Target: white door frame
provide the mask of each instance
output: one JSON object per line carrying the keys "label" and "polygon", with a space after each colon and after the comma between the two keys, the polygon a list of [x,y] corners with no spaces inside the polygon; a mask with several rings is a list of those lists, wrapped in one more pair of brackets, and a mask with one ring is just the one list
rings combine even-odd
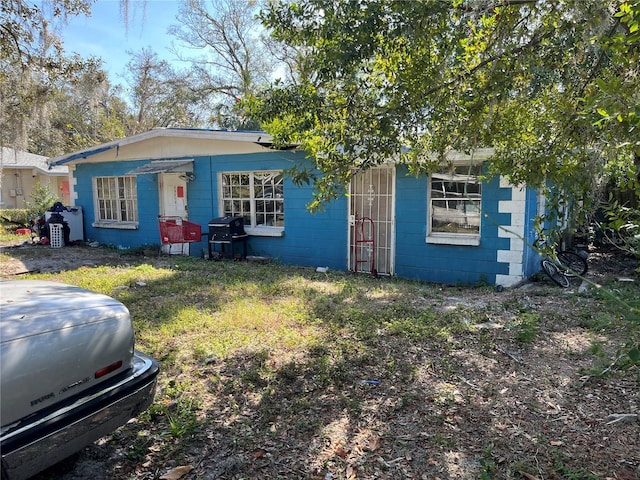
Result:
{"label": "white door frame", "polygon": [[[188,220],[187,189],[187,181],[178,173],[171,173],[163,172],[158,174],[159,214],[163,216],[173,216],[182,218],[184,220]],[[189,242],[175,244],[167,244],[161,245],[161,252],[167,254],[178,254],[189,255]]]}

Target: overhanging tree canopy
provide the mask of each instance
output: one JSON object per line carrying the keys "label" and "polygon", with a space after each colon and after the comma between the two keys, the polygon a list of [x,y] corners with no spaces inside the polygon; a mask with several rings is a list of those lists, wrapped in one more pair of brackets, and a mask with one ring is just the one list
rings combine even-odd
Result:
{"label": "overhanging tree canopy", "polygon": [[[597,177],[613,169],[619,174],[631,172],[640,148],[638,129],[640,84],[638,63],[640,3],[635,1],[575,0],[468,0],[442,1],[344,0],[301,0],[294,3],[274,2],[262,17],[277,39],[305,53],[297,84],[275,84],[252,101],[252,112],[281,144],[298,143],[316,159],[323,176],[315,179],[317,188],[312,210],[338,194],[354,172],[392,158],[407,164],[413,173],[429,171],[439,165],[449,150],[470,151],[480,147],[493,146],[496,152],[490,163],[491,172],[508,176],[513,183],[540,186],[553,182],[566,195],[585,200]],[[307,172],[296,172],[303,180]]]}
{"label": "overhanging tree canopy", "polygon": [[90,10],[91,0],[53,0],[41,3],[24,0],[3,0],[1,4],[0,27],[0,143],[41,154],[53,154],[57,147],[64,146],[64,136],[70,122],[66,111],[58,111],[58,106],[64,110],[63,97],[71,84],[93,83],[95,93],[106,78],[98,59],[92,58],[85,60],[76,55],[69,56],[64,50],[61,40],[56,34],[56,28],[71,15],[87,14]]}

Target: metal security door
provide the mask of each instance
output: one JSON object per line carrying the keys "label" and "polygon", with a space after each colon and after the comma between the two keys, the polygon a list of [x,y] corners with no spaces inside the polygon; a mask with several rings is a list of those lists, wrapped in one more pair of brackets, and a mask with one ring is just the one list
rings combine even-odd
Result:
{"label": "metal security door", "polygon": [[350,184],[349,230],[349,267],[351,271],[368,272],[374,270],[381,275],[393,275],[394,261],[394,202],[395,168],[383,166],[371,168],[355,175]]}
{"label": "metal security door", "polygon": [[[188,218],[187,205],[186,201],[187,197],[187,184],[186,180],[176,173],[159,173],[160,216],[179,217],[185,220]],[[189,243],[182,243],[178,244],[168,244],[162,245],[162,249],[163,253],[172,254],[189,254]]]}

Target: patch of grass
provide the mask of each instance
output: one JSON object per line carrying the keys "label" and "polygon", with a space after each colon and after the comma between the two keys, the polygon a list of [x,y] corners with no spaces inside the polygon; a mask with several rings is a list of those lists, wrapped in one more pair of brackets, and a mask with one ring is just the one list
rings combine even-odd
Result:
{"label": "patch of grass", "polygon": [[396,356],[389,355],[384,364],[384,368],[387,373],[387,376],[403,383],[411,381],[415,377],[417,369],[415,365],[408,361],[400,355]]}
{"label": "patch of grass", "polygon": [[[435,476],[445,452],[456,449],[473,461],[478,478],[507,478],[508,462],[497,460],[514,452],[485,452],[480,460],[477,448],[464,450],[477,430],[478,438],[493,440],[503,434],[485,420],[520,392],[513,376],[504,385],[492,370],[503,371],[508,360],[493,353],[494,347],[512,341],[529,346],[540,340],[542,320],[574,332],[578,320],[619,315],[617,307],[594,298],[580,300],[589,304],[556,311],[553,298],[536,298],[534,293],[505,292],[498,303],[478,301],[481,290],[431,285],[397,279],[375,278],[332,272],[319,276],[313,269],[168,256],[153,265],[137,255],[125,255],[119,264],[36,276],[40,278],[72,283],[113,296],[129,307],[136,332],[136,347],[160,360],[161,370],[155,402],[132,426],[121,429],[122,443],[130,446],[122,463],[150,463],[157,471],[183,459],[210,469],[229,458],[244,458],[242,478],[279,478],[266,461],[273,458],[289,477],[315,476],[312,467],[331,469],[345,461],[331,446],[342,438],[349,458],[372,474],[376,468],[403,469],[420,456],[414,448],[428,449],[433,468],[424,474]],[[547,466],[546,477],[579,474],[560,461]],[[600,332],[591,355],[613,350],[606,333]],[[474,325],[491,321],[503,326],[510,319],[505,329],[476,329]],[[564,302],[562,289],[553,288],[548,292]],[[452,294],[461,301],[448,309]],[[377,380],[379,384],[362,384],[361,380]],[[383,441],[370,443],[369,437],[379,437]],[[571,317],[580,306],[579,318]],[[603,309],[589,308],[594,302]]]}
{"label": "patch of grass", "polygon": [[15,229],[0,228],[0,242],[14,244],[18,244],[23,243],[27,241],[31,242],[31,238],[30,234],[24,235],[19,235],[15,234]]}
{"label": "patch of grass", "polygon": [[448,336],[448,330],[446,326],[442,327],[432,321],[432,315],[430,312],[422,316],[411,316],[393,317],[384,321],[383,325],[390,334],[395,335],[401,335],[409,339],[438,338],[438,337],[446,339]]}
{"label": "patch of grass", "polygon": [[633,282],[628,283],[618,283],[611,288],[602,288],[597,290],[595,295],[602,303],[608,307],[607,310],[611,312],[614,318],[624,319],[631,322],[640,323],[640,299],[637,294],[637,285]]}
{"label": "patch of grass", "polygon": [[521,344],[532,344],[538,335],[540,318],[539,314],[529,313],[522,313],[518,315],[513,323],[514,337],[517,342]]}
{"label": "patch of grass", "polygon": [[584,468],[573,469],[565,465],[563,455],[560,451],[554,451],[554,470],[560,475],[562,479],[571,480],[599,480],[599,476],[590,472]]}
{"label": "patch of grass", "polygon": [[491,351],[495,348],[496,342],[495,336],[492,332],[487,329],[481,329],[477,335],[478,349],[481,353],[486,354]]}
{"label": "patch of grass", "polygon": [[198,428],[199,424],[193,400],[179,398],[171,409],[167,408],[165,412],[169,425],[168,433],[175,438],[185,437],[195,431]]}
{"label": "patch of grass", "polygon": [[491,448],[486,448],[483,453],[481,460],[480,458],[481,476],[481,480],[492,480],[495,476],[496,470],[496,466],[493,456]]}
{"label": "patch of grass", "polygon": [[433,371],[440,378],[444,380],[450,380],[455,379],[459,372],[460,368],[459,364],[450,356],[445,352],[436,360],[428,361],[425,367]]}
{"label": "patch of grass", "polygon": [[175,439],[184,439],[198,430],[201,424],[198,415],[202,408],[201,402],[196,397],[194,390],[194,386],[190,380],[183,383],[174,380],[170,380],[164,386],[160,388],[156,397],[156,401],[147,412],[151,420],[161,427],[159,434],[162,437],[167,435]]}
{"label": "patch of grass", "polygon": [[590,354],[599,358],[603,358],[607,356],[606,352],[603,347],[602,342],[594,341],[593,341],[589,347],[587,351]]}
{"label": "patch of grass", "polygon": [[600,332],[604,331],[608,328],[612,327],[614,323],[617,323],[610,313],[606,311],[602,312],[598,311],[584,312],[578,316],[580,327],[588,329],[594,332]]}
{"label": "patch of grass", "polygon": [[129,445],[126,451],[126,455],[127,459],[133,462],[137,462],[142,461],[145,457],[147,453],[150,446],[154,444],[154,440],[146,431],[138,432],[133,441]]}

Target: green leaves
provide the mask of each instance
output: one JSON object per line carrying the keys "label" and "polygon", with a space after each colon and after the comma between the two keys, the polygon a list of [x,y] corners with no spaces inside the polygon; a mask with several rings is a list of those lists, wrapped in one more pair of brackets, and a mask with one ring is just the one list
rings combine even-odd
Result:
{"label": "green leaves", "polygon": [[635,347],[631,349],[628,353],[628,355],[631,361],[635,363],[640,363],[640,345],[637,347]]}
{"label": "green leaves", "polygon": [[[302,0],[294,4],[274,3],[261,17],[278,38],[301,51],[304,69],[296,85],[276,85],[261,92],[252,112],[278,140],[295,141],[318,161],[318,168],[331,178],[330,185],[349,180],[351,173],[391,158],[408,164],[413,172],[426,171],[449,150],[469,151],[481,147],[496,147],[490,171],[536,187],[560,181],[565,199],[578,199],[587,206],[596,182],[609,162],[631,163],[638,146],[638,57],[637,38],[638,2],[622,2],[614,18],[607,0],[570,0],[566,2],[499,2],[500,6],[488,6],[484,3],[424,1],[400,2],[385,0],[334,2],[323,0]],[[318,198],[325,196],[327,185],[318,177]]]}
{"label": "green leaves", "polygon": [[[616,238],[614,244],[622,251],[640,259],[640,208],[638,208],[638,200],[640,200],[640,187],[638,177],[638,171],[632,170],[625,175],[621,175],[619,179],[619,184],[623,189],[610,193],[608,201],[604,204],[603,208],[607,218],[604,227],[614,230]],[[624,201],[618,199],[617,197],[624,198]]]}
{"label": "green leaves", "polygon": [[640,2],[635,1],[635,2],[628,1],[622,3],[618,11],[615,16],[620,19],[621,23],[625,24],[628,29],[628,33],[626,36],[630,44],[640,41]]}
{"label": "green leaves", "polygon": [[40,183],[36,183],[33,188],[33,192],[29,200],[25,200],[25,206],[27,210],[27,216],[30,221],[35,220],[44,215],[46,211],[50,209],[60,199],[57,193],[48,185],[41,185]]}

